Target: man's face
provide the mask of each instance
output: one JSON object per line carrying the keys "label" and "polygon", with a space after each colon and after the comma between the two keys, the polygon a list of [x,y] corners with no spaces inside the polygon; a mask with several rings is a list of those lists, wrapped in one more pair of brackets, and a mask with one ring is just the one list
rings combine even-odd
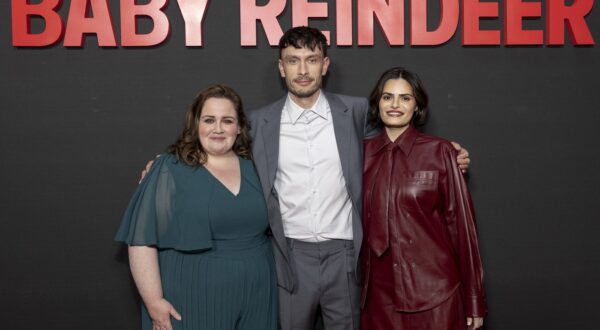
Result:
{"label": "man's face", "polygon": [[290,45],[282,50],[279,62],[279,68],[281,76],[285,79],[288,90],[291,94],[299,98],[307,98],[313,96],[321,87],[322,78],[327,72],[329,64],[329,58],[323,56],[322,50],[317,46],[313,51],[309,48],[305,47],[298,49]]}

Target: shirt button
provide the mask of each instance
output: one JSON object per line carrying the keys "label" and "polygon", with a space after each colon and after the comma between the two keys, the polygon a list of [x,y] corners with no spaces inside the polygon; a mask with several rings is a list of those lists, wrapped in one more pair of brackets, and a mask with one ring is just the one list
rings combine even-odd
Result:
{"label": "shirt button", "polygon": [[414,242],[411,238],[409,241],[409,244],[414,244]]}
{"label": "shirt button", "polygon": [[393,267],[397,267],[399,265],[397,263],[393,263]]}

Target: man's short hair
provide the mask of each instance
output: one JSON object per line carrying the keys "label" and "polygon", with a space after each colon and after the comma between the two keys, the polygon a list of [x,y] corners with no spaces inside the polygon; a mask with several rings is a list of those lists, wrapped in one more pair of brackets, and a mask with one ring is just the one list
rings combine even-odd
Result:
{"label": "man's short hair", "polygon": [[292,46],[298,49],[306,47],[313,51],[318,47],[322,52],[325,58],[327,55],[327,40],[324,34],[319,29],[303,26],[289,28],[280,39],[279,44],[279,57],[281,58],[282,50],[290,46]]}

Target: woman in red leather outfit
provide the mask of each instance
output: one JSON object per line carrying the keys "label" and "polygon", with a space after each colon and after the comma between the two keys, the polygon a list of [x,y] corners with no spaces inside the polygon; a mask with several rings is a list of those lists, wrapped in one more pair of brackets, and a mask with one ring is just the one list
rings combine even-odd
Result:
{"label": "woman in red leather outfit", "polygon": [[384,72],[370,96],[369,123],[383,128],[379,135],[365,142],[365,159],[363,188],[364,208],[364,240],[362,258],[363,280],[361,326],[363,330],[421,330],[451,330],[476,329],[482,326],[486,309],[482,272],[473,206],[466,184],[456,161],[456,151],[448,141],[421,133],[414,127],[425,123],[427,111],[428,97],[418,76],[402,68],[393,68]]}

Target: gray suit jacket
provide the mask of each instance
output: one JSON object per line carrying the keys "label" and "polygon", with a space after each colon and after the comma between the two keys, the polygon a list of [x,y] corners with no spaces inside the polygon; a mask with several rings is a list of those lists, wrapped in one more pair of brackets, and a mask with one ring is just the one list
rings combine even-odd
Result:
{"label": "gray suit jacket", "polygon": [[[274,188],[274,183],[278,164],[280,124],[281,116],[287,96],[277,101],[264,107],[249,111],[248,115],[251,126],[251,133],[253,140],[253,156],[267,204],[270,225],[273,238],[274,254],[277,267],[278,284],[290,292],[294,290],[296,279],[295,263],[290,258],[289,247],[284,234],[282,221],[277,193]],[[352,217],[354,248],[353,268],[348,271],[354,271],[358,279],[360,273],[357,269],[361,243],[363,235],[361,222],[362,198],[363,138],[371,131],[366,128],[366,118],[369,104],[365,98],[361,98],[328,93],[323,91],[331,109],[337,146],[347,190],[352,200]]]}

